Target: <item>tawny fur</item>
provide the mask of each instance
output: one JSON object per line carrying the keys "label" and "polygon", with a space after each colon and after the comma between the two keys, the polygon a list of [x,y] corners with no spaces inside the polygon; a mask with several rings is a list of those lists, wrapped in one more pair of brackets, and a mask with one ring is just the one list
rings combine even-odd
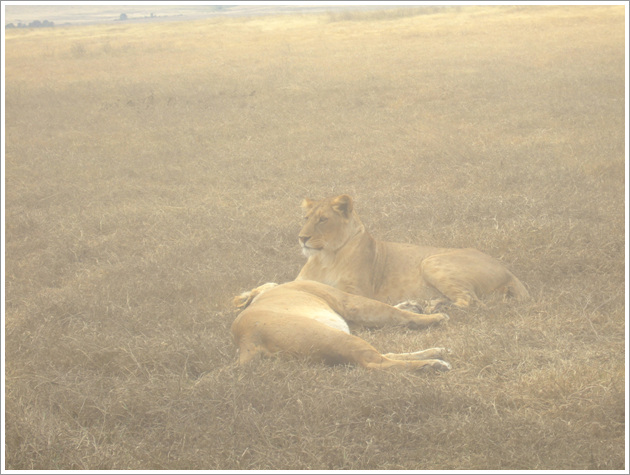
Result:
{"label": "tawny fur", "polygon": [[233,339],[239,350],[239,362],[244,365],[257,356],[282,355],[303,356],[333,364],[338,363],[356,364],[371,369],[382,369],[396,367],[413,370],[429,367],[442,371],[449,370],[451,365],[440,359],[447,351],[441,347],[417,352],[397,354],[393,353],[382,354],[366,341],[349,333],[348,322],[368,326],[403,325],[422,327],[447,320],[447,316],[443,314],[420,315],[393,307],[378,301],[347,293],[321,283],[310,281],[295,281],[280,285],[267,284],[235,297],[235,304],[243,309],[231,326]]}
{"label": "tawny fur", "polygon": [[396,303],[411,299],[449,301],[460,307],[466,307],[472,302],[495,292],[501,292],[519,299],[529,299],[529,293],[522,283],[498,260],[475,249],[456,249],[428,247],[379,241],[373,238],[366,230],[354,209],[352,198],[346,194],[318,201],[305,199],[302,204],[307,219],[299,235],[299,241],[308,260],[295,280],[313,280],[333,286],[344,291],[390,303]]}

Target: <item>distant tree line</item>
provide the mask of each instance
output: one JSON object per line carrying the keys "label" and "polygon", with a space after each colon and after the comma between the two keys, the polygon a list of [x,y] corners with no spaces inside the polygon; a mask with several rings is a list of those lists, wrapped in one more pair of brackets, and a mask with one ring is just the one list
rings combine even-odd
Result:
{"label": "distant tree line", "polygon": [[16,25],[12,23],[5,25],[5,28],[31,28],[50,27],[54,27],[54,22],[53,22],[46,20],[42,21],[36,20],[28,24],[21,23],[21,22]]}

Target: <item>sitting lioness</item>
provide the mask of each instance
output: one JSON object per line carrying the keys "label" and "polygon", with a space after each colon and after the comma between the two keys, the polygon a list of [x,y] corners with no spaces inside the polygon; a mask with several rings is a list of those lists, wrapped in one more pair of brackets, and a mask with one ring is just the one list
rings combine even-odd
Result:
{"label": "sitting lioness", "polygon": [[352,198],[346,194],[318,201],[306,199],[302,202],[306,221],[299,234],[299,240],[303,253],[308,259],[296,280],[312,280],[324,283],[347,292],[391,303],[400,303],[401,308],[416,304],[418,300],[432,303],[425,307],[425,312],[439,304],[449,301],[460,307],[466,307],[481,297],[496,291],[522,299],[530,297],[527,289],[502,263],[490,256],[474,249],[448,249],[378,241],[369,234],[354,210]]}
{"label": "sitting lioness", "polygon": [[440,359],[448,351],[440,347],[412,353],[392,354],[382,354],[364,340],[350,333],[347,321],[367,326],[399,325],[403,324],[420,327],[447,320],[448,316],[441,314],[419,315],[393,307],[378,301],[346,293],[321,283],[310,281],[294,281],[280,285],[268,283],[234,298],[235,306],[243,309],[231,326],[232,337],[239,350],[239,364],[246,364],[256,356],[287,355],[308,357],[331,364],[353,364],[372,369],[399,367],[406,369],[419,369],[430,367],[440,371],[450,370],[450,364]]}

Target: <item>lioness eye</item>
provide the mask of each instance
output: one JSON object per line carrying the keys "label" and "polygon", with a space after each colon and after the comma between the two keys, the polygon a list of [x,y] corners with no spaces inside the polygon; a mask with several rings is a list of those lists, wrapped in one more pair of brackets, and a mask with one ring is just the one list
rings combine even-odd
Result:
{"label": "lioness eye", "polygon": [[321,218],[320,216],[319,222],[322,223],[326,222],[329,219],[326,217],[322,216]]}

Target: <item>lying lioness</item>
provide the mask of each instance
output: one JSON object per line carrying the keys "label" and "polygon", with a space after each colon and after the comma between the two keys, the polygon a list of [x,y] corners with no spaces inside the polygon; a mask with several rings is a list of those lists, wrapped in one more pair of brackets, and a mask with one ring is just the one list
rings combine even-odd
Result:
{"label": "lying lioness", "polygon": [[369,234],[354,210],[352,199],[347,194],[318,201],[305,199],[302,204],[306,217],[306,221],[298,236],[303,253],[308,259],[296,280],[315,280],[348,292],[390,303],[396,303],[412,299],[433,301],[433,305],[450,301],[460,307],[466,307],[478,298],[497,291],[522,299],[530,297],[527,289],[501,262],[475,249],[453,249],[429,247],[378,241]]}
{"label": "lying lioness", "polygon": [[294,281],[280,285],[270,283],[244,293],[234,299],[235,306],[243,309],[233,323],[231,329],[233,339],[239,350],[239,364],[245,364],[255,357],[277,354],[310,357],[330,364],[347,363],[359,365],[366,368],[379,369],[398,367],[409,369],[419,369],[430,367],[440,371],[450,370],[450,364],[440,359],[447,351],[441,347],[412,353],[392,354],[382,354],[364,340],[350,333],[347,321],[367,326],[399,325],[404,324],[416,327],[421,327],[447,320],[447,316],[443,314],[421,315],[398,309],[378,301],[347,293],[320,283],[309,281]]}

